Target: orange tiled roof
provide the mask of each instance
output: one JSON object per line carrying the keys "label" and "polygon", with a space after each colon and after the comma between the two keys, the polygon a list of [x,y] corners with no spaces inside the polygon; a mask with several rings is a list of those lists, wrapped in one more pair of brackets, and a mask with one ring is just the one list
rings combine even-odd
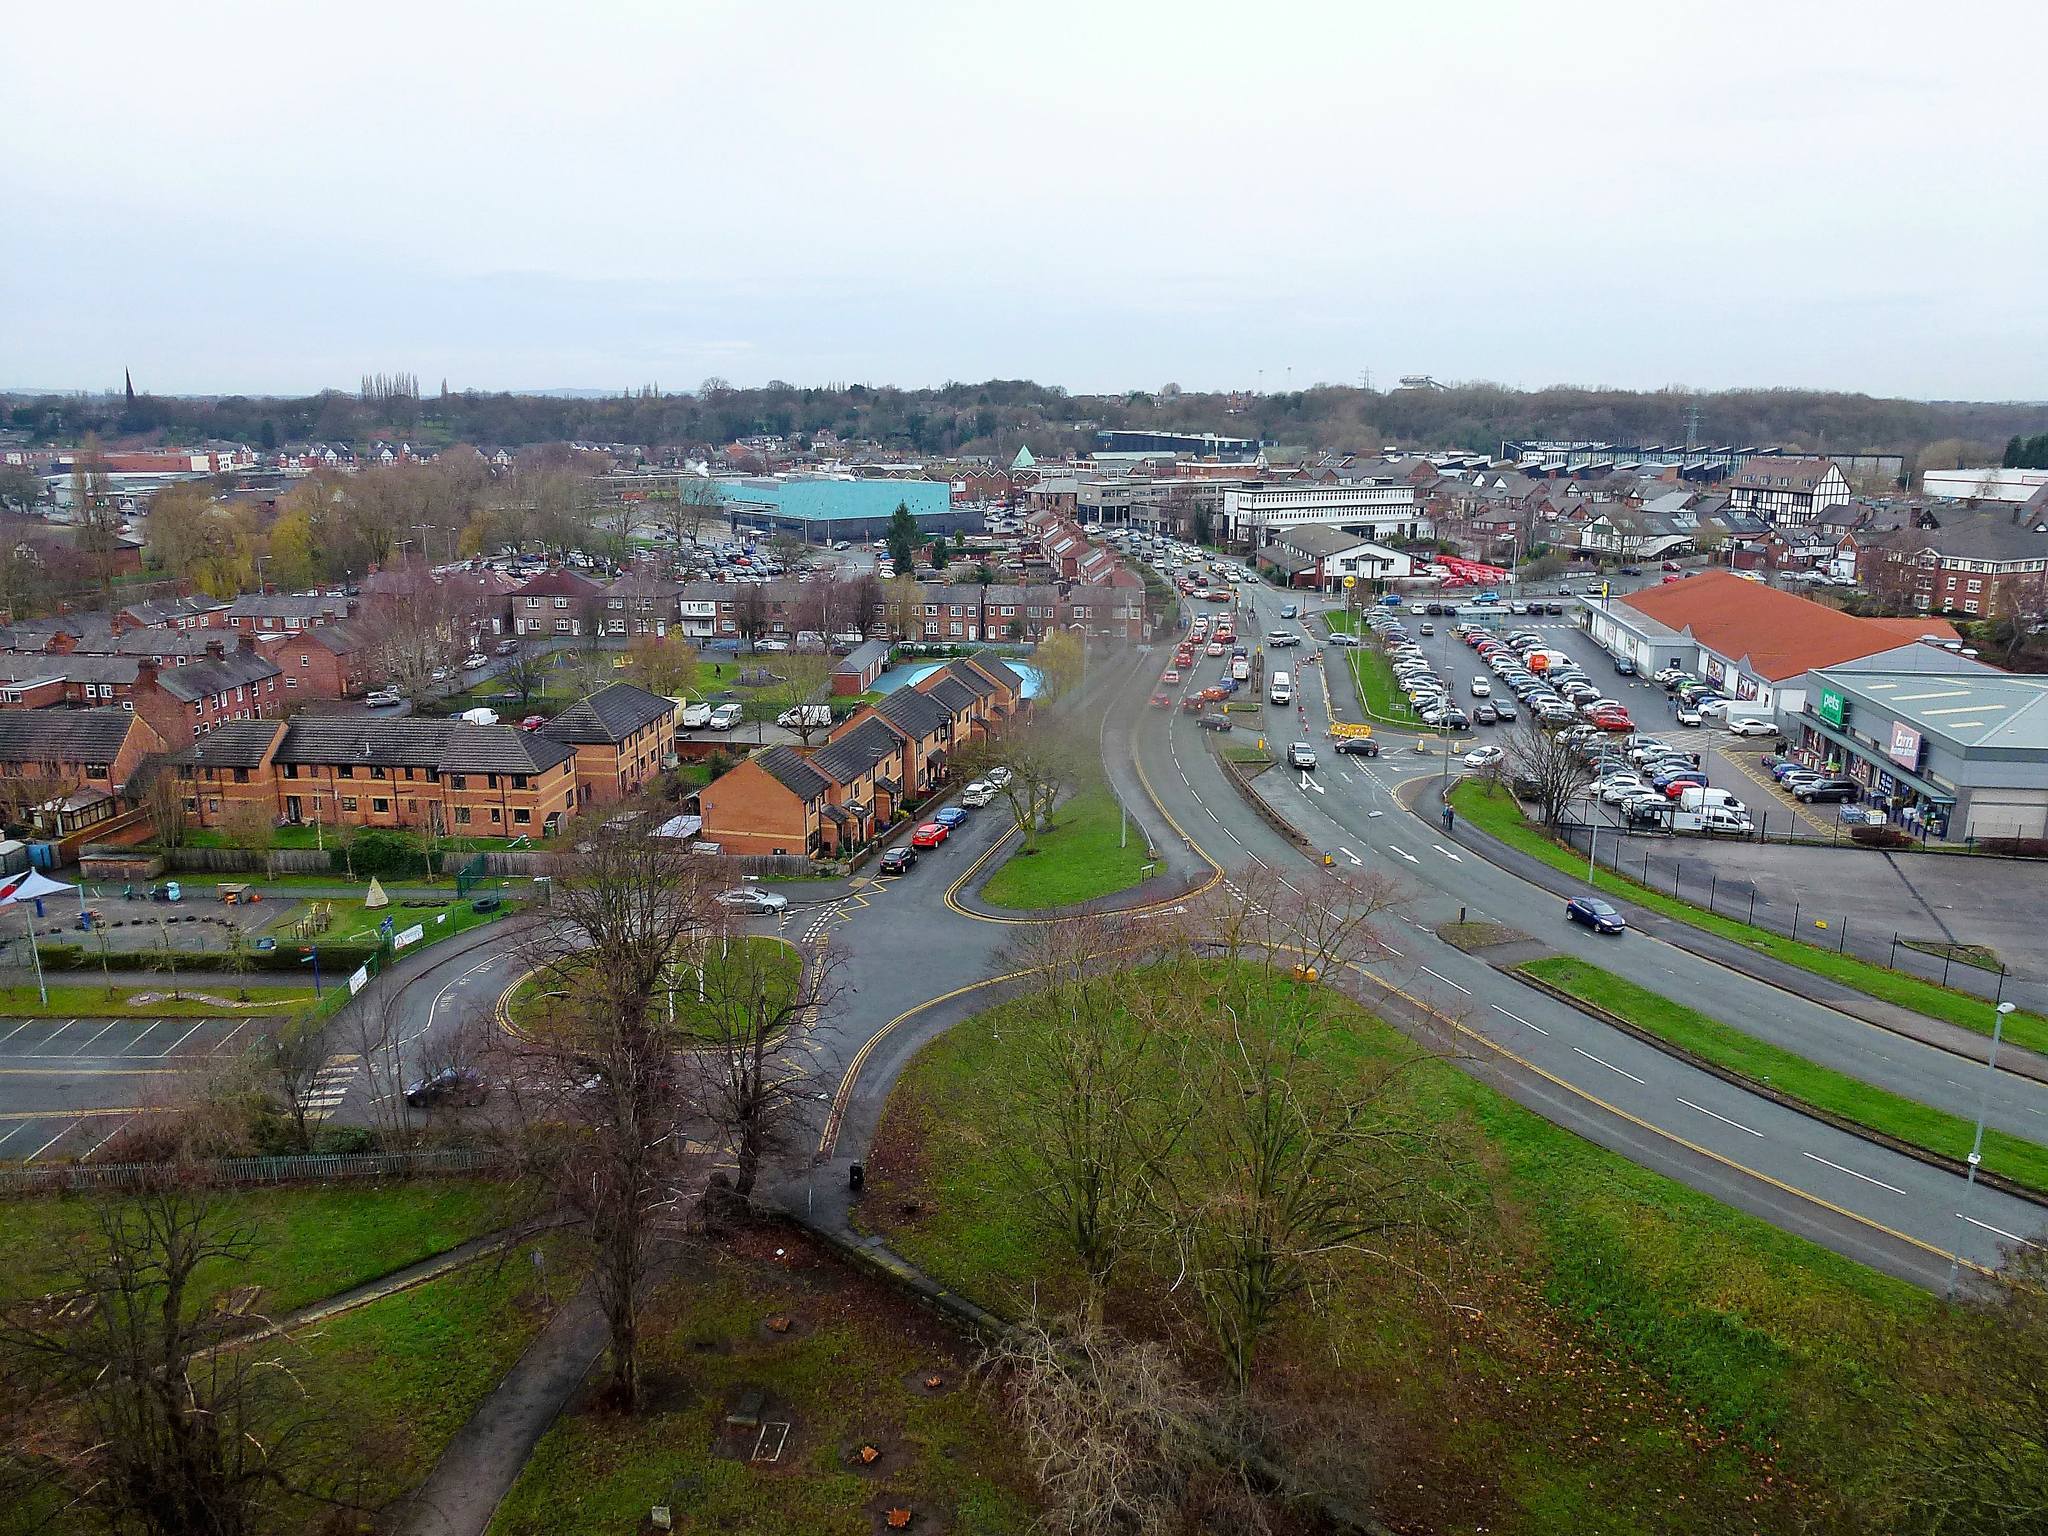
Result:
{"label": "orange tiled roof", "polygon": [[1703,646],[1733,660],[1744,661],[1757,676],[1775,682],[1910,643],[1924,634],[1956,639],[1956,630],[1945,621],[1933,618],[1877,619],[1859,618],[1725,571],[1710,571],[1693,578],[1654,586],[1622,598],[1620,602],[1676,631],[1687,632]]}

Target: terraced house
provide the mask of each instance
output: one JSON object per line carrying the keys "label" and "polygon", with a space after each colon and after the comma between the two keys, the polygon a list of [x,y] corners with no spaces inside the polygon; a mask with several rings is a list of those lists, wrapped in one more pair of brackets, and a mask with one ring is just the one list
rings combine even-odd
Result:
{"label": "terraced house", "polygon": [[604,687],[567,708],[539,732],[572,748],[575,754],[578,805],[611,803],[627,797],[655,779],[673,760],[680,706],[673,700],[626,682]]}

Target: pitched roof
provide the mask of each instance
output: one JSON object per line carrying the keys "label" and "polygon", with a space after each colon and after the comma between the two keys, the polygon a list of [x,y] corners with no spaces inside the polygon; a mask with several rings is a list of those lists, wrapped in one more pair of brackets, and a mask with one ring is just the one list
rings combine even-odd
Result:
{"label": "pitched roof", "polygon": [[375,637],[362,621],[342,622],[338,621],[320,625],[300,632],[299,639],[316,641],[335,655],[340,656],[370,651],[377,643]]}
{"label": "pitched roof", "polygon": [[885,696],[875,707],[876,712],[891,721],[913,737],[922,738],[938,734],[951,722],[951,716],[944,706],[916,688],[897,688]]}
{"label": "pitched roof", "polygon": [[1743,490],[1787,490],[1804,493],[1813,492],[1834,466],[1832,459],[1759,457],[1746,461],[1742,468],[1725,482],[1727,488]]}
{"label": "pitched roof", "polygon": [[834,667],[835,674],[858,675],[877,662],[886,663],[891,649],[888,641],[870,640],[857,646]]}
{"label": "pitched roof", "polygon": [[813,767],[807,759],[790,747],[776,746],[756,755],[753,759],[762,769],[807,803],[822,797],[829,787],[829,781]]}
{"label": "pitched roof", "polygon": [[0,762],[62,762],[113,763],[138,717],[120,707],[77,710],[26,710],[0,711]]}
{"label": "pitched roof", "polygon": [[2001,507],[1970,513],[1947,513],[1939,528],[1906,528],[1881,540],[1886,547],[1909,551],[1932,550],[1943,556],[2002,563],[2048,558],[2048,534],[2038,530],[2043,520],[2022,516],[2016,521],[2010,508]]}
{"label": "pitched roof", "polygon": [[630,683],[618,682],[602,688],[571,705],[542,729],[541,733],[558,741],[589,744],[621,742],[650,724],[674,716],[678,707],[674,701]]}
{"label": "pitched roof", "polygon": [[244,617],[302,618],[346,617],[350,607],[347,597],[312,594],[274,594],[240,595],[226,607],[229,619]]}
{"label": "pitched roof", "polygon": [[1692,638],[1707,649],[1742,663],[1758,676],[1774,682],[1898,646],[1926,633],[1954,639],[1955,629],[1943,621],[1925,618],[1884,620],[1859,618],[1724,570],[1712,570],[1690,579],[1650,587],[1618,599],[1622,604]]}
{"label": "pitched roof", "polygon": [[593,597],[603,590],[598,584],[567,570],[551,570],[535,576],[514,589],[514,595],[557,595],[586,598]]}
{"label": "pitched roof", "polygon": [[850,732],[829,742],[811,754],[810,761],[813,767],[837,783],[843,784],[853,782],[885,759],[901,750],[901,741],[885,723],[870,716]]}
{"label": "pitched roof", "polygon": [[279,675],[280,669],[272,662],[260,655],[244,652],[231,652],[224,657],[195,660],[163,671],[158,678],[159,686],[173,697],[190,702],[240,686],[254,684]]}
{"label": "pitched roof", "polygon": [[437,767],[443,772],[525,774],[542,773],[574,758],[574,749],[568,745],[540,734],[502,726],[484,726],[452,721]]}
{"label": "pitched roof", "polygon": [[382,718],[365,714],[341,715],[294,715],[274,757],[280,763],[344,764],[356,763],[382,767],[420,767],[445,772],[529,774],[545,771],[573,758],[572,747],[507,726],[479,726],[460,721],[414,717]]}
{"label": "pitched roof", "polygon": [[224,722],[196,740],[193,745],[174,755],[171,761],[200,767],[251,768],[261,767],[286,728],[286,722],[279,720],[237,720]]}
{"label": "pitched roof", "polygon": [[916,686],[956,715],[971,711],[980,695],[955,676],[941,673],[919,682]]}

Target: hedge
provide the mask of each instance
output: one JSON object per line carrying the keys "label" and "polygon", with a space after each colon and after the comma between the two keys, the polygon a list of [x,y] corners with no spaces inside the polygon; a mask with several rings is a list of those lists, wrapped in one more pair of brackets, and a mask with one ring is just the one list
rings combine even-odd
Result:
{"label": "hedge", "polygon": [[[98,949],[73,944],[39,941],[40,962],[47,971],[101,969],[102,957]],[[248,971],[311,972],[298,941],[281,940],[276,950],[244,950]],[[355,943],[319,944],[319,954],[323,973],[341,974],[355,969],[379,953],[380,946]],[[153,971],[162,969],[165,953],[162,949],[126,950],[110,949],[103,959],[108,970]],[[233,969],[228,954],[221,950],[171,950],[180,970],[217,971]]]}

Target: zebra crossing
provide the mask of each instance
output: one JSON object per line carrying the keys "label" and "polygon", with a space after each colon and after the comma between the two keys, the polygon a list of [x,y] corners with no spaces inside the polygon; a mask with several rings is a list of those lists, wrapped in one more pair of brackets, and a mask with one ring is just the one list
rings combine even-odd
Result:
{"label": "zebra crossing", "polygon": [[329,1057],[300,1096],[300,1105],[308,1120],[322,1120],[330,1116],[345,1098],[356,1078],[361,1057],[354,1053],[337,1053]]}

